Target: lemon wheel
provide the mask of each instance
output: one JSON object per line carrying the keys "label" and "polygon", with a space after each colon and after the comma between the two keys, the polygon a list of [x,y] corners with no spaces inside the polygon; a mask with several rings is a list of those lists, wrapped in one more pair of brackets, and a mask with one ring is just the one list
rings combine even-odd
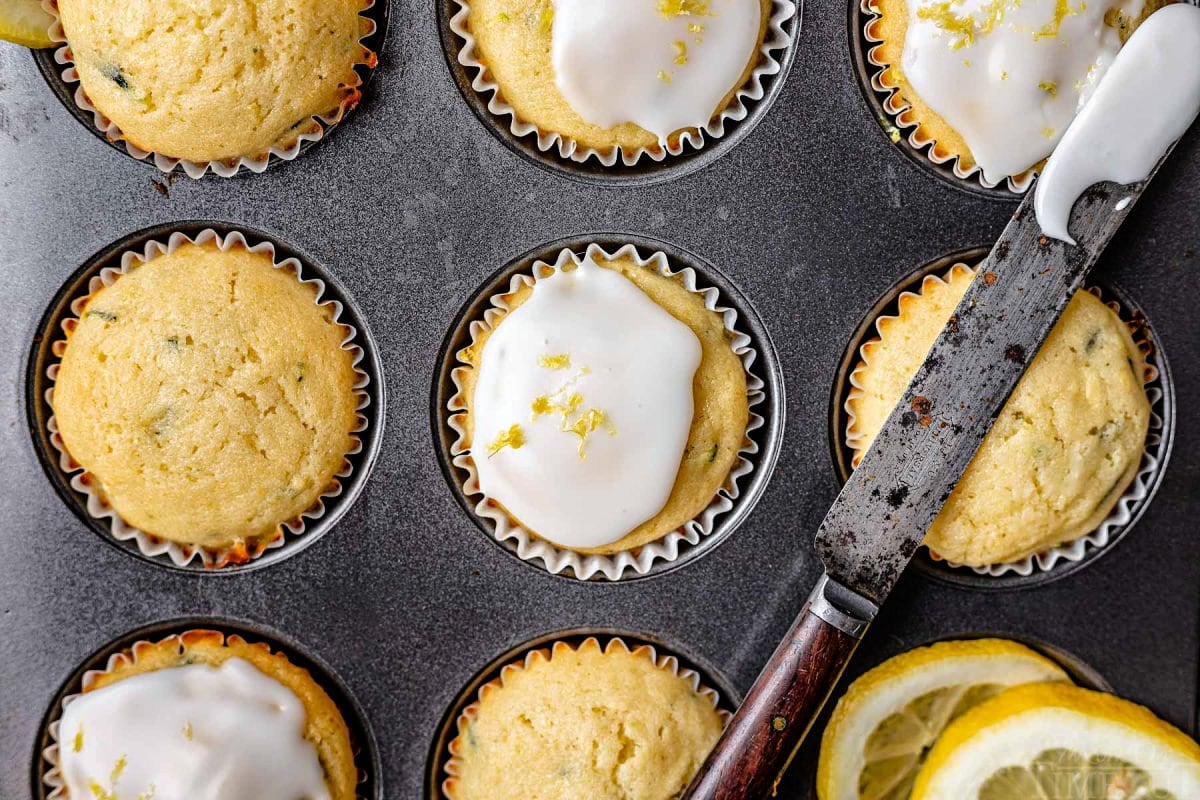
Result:
{"label": "lemon wheel", "polygon": [[43,8],[39,0],[5,0],[0,5],[0,39],[5,40],[31,48],[43,48],[52,46],[56,43],[49,38],[48,31],[54,20],[53,16]]}
{"label": "lemon wheel", "polygon": [[1000,638],[942,642],[898,655],[857,678],[839,702],[822,737],[817,786],[819,800],[906,800],[927,754],[945,728],[963,713],[1014,685],[1045,681],[1069,682],[1069,677],[1056,663],[1023,645]]}
{"label": "lemon wheel", "polygon": [[949,726],[927,758],[913,789],[911,800],[1193,800],[1200,797],[1200,745],[1141,706],[1109,695],[1059,683],[1015,687],[972,709]]}

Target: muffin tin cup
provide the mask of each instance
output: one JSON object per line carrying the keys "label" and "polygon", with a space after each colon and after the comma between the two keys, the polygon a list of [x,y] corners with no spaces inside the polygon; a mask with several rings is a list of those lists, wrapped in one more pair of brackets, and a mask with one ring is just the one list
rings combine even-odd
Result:
{"label": "muffin tin cup", "polygon": [[[521,560],[579,580],[617,580],[661,572],[723,539],[747,514],[760,495],[777,456],[782,424],[783,397],[776,359],[768,337],[744,303],[729,302],[730,289],[719,289],[686,258],[669,258],[658,243],[631,237],[601,237],[573,243],[559,242],[515,262],[489,282],[479,297],[462,311],[445,344],[434,389],[434,426],[445,473],[462,505],[485,532]],[[728,477],[709,505],[692,520],[653,542],[611,555],[581,554],[555,545],[535,535],[509,517],[501,507],[481,491],[462,420],[467,408],[460,377],[471,368],[456,355],[503,319],[508,309],[505,295],[539,281],[589,256],[604,260],[630,256],[639,267],[651,269],[703,297],[707,308],[721,314],[732,341],[731,346],[745,368],[750,415],[743,443]],[[758,361],[770,382],[759,376]],[[747,321],[754,338],[741,328]]]}
{"label": "muffin tin cup", "polygon": [[774,0],[764,40],[758,50],[760,61],[728,105],[702,128],[686,130],[664,145],[627,151],[619,146],[607,154],[519,118],[514,108],[503,99],[499,87],[475,53],[475,39],[466,26],[470,8],[469,0],[439,0],[442,36],[449,67],[465,99],[482,122],[511,149],[543,167],[587,182],[645,184],[680,176],[709,162],[718,141],[731,146],[746,133],[768,108],[790,67],[794,52],[794,40],[799,32],[802,0]]}
{"label": "muffin tin cup", "polygon": [[[157,563],[214,573],[241,571],[288,556],[309,544],[339,520],[357,496],[378,453],[383,399],[380,367],[364,323],[332,279],[266,235],[221,225],[221,233],[205,223],[195,223],[175,229],[149,230],[120,243],[94,257],[65,287],[42,321],[42,333],[31,352],[29,390],[30,419],[37,449],[49,476],[75,511],[106,539]],[[333,321],[346,332],[341,347],[352,354],[356,379],[353,385],[357,400],[353,444],[331,482],[310,509],[281,524],[273,538],[248,547],[242,544],[215,550],[163,539],[126,523],[108,501],[99,482],[69,455],[59,432],[52,406],[53,387],[68,339],[88,298],[102,287],[110,286],[128,271],[187,244],[212,244],[223,250],[238,248],[269,255],[275,268],[284,270],[315,289],[314,302],[331,310]]]}
{"label": "muffin tin cup", "polygon": [[[923,546],[912,562],[917,570],[941,582],[976,589],[1016,589],[1051,581],[1076,571],[1108,552],[1138,522],[1159,486],[1167,464],[1174,435],[1174,395],[1166,354],[1143,313],[1127,296],[1112,288],[1092,283],[1084,288],[1102,300],[1124,320],[1146,362],[1144,385],[1151,409],[1149,426],[1140,464],[1134,479],[1114,505],[1112,511],[1094,530],[1072,541],[1019,560],[981,567],[968,567],[940,558]],[[840,481],[845,482],[853,468],[854,449],[847,434],[854,417],[846,402],[859,391],[855,383],[856,365],[863,363],[863,346],[878,335],[876,324],[882,317],[894,315],[896,301],[903,293],[920,293],[928,281],[939,281],[956,269],[973,269],[987,254],[987,248],[974,248],[933,261],[897,283],[880,298],[860,324],[844,354],[831,398],[831,441],[834,464]]]}
{"label": "muffin tin cup", "polygon": [[574,651],[588,641],[595,641],[606,652],[611,648],[623,649],[646,659],[656,666],[685,679],[696,692],[710,700],[726,725],[741,700],[728,683],[709,668],[676,653],[673,647],[647,637],[610,629],[574,629],[542,636],[508,651],[485,666],[459,693],[445,714],[433,743],[426,775],[425,797],[429,800],[443,800],[451,796],[448,784],[460,773],[459,741],[466,727],[476,717],[484,689],[502,686],[507,675],[525,668],[536,654],[550,659],[557,653]]}
{"label": "muffin tin cup", "polygon": [[271,653],[284,655],[291,663],[304,669],[334,702],[349,729],[358,777],[357,800],[378,800],[382,798],[376,744],[363,712],[345,685],[329,666],[304,652],[295,645],[265,631],[220,620],[198,618],[155,624],[130,633],[95,653],[76,669],[52,701],[42,724],[34,762],[37,766],[32,797],[42,800],[69,800],[60,768],[60,721],[64,709],[92,686],[99,677],[126,663],[137,662],[140,650],[176,639],[182,644],[192,637],[219,635],[225,641],[234,640],[267,647]]}
{"label": "muffin tin cup", "polygon": [[259,174],[274,164],[293,160],[325,136],[345,118],[361,101],[363,88],[375,69],[386,31],[387,0],[364,0],[359,13],[361,30],[359,41],[362,47],[362,60],[354,64],[354,80],[344,86],[343,96],[337,107],[325,113],[314,115],[298,128],[294,139],[273,145],[264,153],[210,161],[193,161],[144,150],[126,139],[119,127],[92,104],[82,86],[60,18],[56,0],[41,0],[42,7],[55,18],[48,32],[51,39],[59,45],[56,49],[35,52],[39,67],[56,94],[73,115],[105,141],[137,160],[151,163],[163,173],[172,173],[177,167],[192,179],[199,179],[209,172],[221,177],[231,177],[244,170]]}
{"label": "muffin tin cup", "polygon": [[1007,200],[1017,200],[1032,184],[1037,173],[1034,167],[997,183],[988,182],[979,166],[966,169],[957,156],[939,147],[937,140],[920,131],[919,122],[898,89],[885,75],[888,64],[881,59],[879,44],[884,40],[878,31],[881,19],[877,0],[850,0],[849,34],[854,68],[864,97],[874,113],[884,134],[918,167],[955,187],[978,195]]}

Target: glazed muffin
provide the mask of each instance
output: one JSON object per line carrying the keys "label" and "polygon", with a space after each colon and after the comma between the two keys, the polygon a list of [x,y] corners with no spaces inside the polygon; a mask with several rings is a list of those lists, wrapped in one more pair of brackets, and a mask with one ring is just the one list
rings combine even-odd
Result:
{"label": "glazed muffin", "polygon": [[902,127],[915,127],[914,142],[932,142],[931,156],[939,163],[955,158],[961,175],[980,169],[987,184],[994,184],[1036,168],[1049,155],[1121,46],[1142,18],[1171,0],[1107,0],[1070,6],[1058,0],[1002,0],[998,3],[949,4],[935,0],[869,0],[869,8],[877,17],[867,27],[868,38],[879,43],[870,53],[871,62],[883,67],[877,79],[880,86],[894,93],[888,104],[902,110],[896,122]]}
{"label": "glazed muffin", "polygon": [[312,508],[333,484],[354,445],[358,402],[353,354],[342,346],[349,329],[335,322],[331,305],[317,303],[316,289],[287,268],[276,268],[269,253],[188,243],[134,267],[87,297],[69,332],[50,400],[65,451],[86,471],[90,483],[124,522],[150,535],[212,552],[225,551],[224,562],[241,561],[283,535],[280,527]]}
{"label": "glazed muffin", "polygon": [[700,514],[727,482],[746,440],[749,415],[746,372],[721,314],[706,307],[703,295],[625,255],[614,258],[591,252],[534,281],[526,281],[501,297],[505,312],[492,312],[489,325],[476,325],[472,344],[457,355],[468,368],[456,371],[465,408],[461,423],[483,494],[531,534],[577,553],[611,554],[634,549],[674,531]]}
{"label": "glazed muffin", "polygon": [[682,132],[702,128],[729,106],[763,58],[761,51],[771,13],[771,0],[618,0],[602,4],[581,0],[459,0],[466,11],[464,26],[474,43],[470,57],[482,67],[483,79],[495,83],[499,100],[510,105],[519,125],[533,126],[544,134],[555,133],[577,146],[607,154],[618,148],[628,153],[677,145]]}
{"label": "glazed muffin", "polygon": [[680,795],[721,733],[724,723],[712,692],[700,689],[696,678],[682,676],[673,665],[655,661],[652,648],[643,646],[631,651],[617,638],[602,649],[595,638],[586,639],[577,649],[558,641],[551,650],[532,651],[522,662],[504,667],[499,678],[483,686],[478,699],[458,720],[458,734],[449,747],[451,756],[443,789],[448,800],[527,800],[531,798],[610,798],[614,800],[669,800]]}
{"label": "glazed muffin", "polygon": [[209,630],[194,630],[153,643],[143,642],[109,660],[107,669],[85,675],[83,693],[66,703],[56,734],[59,746],[55,797],[71,799],[219,796],[225,800],[292,800],[298,796],[320,800],[354,800],[357,775],[348,727],[335,703],[308,672],[266,646]]}
{"label": "glazed muffin", "polygon": [[360,41],[369,24],[358,14],[370,4],[364,0],[128,0],[58,0],[59,15],[83,90],[94,107],[120,129],[121,137],[142,150],[192,162],[235,161],[241,156],[263,160],[272,148],[287,149],[301,134],[320,130],[316,116],[337,116],[358,102],[360,81],[353,66],[374,60]]}
{"label": "glazed muffin", "polygon": [[[1138,472],[1149,426],[1150,406],[1144,389],[1145,363],[1127,325],[1095,295],[1083,290],[1074,297],[1025,373],[928,533],[924,543],[941,558],[973,568],[1013,561],[1064,544],[1090,532],[1107,516]],[[973,270],[959,263],[945,279],[926,277],[919,294],[905,293],[900,296],[898,315],[878,319],[878,336],[861,347],[862,360],[851,375],[852,390],[845,405],[849,416],[847,440],[854,450],[857,465],[916,372],[974,276]]]}

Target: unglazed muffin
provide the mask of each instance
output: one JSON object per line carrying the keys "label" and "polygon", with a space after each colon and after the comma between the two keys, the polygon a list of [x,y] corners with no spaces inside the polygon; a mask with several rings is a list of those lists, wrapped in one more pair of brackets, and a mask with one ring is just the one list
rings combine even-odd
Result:
{"label": "unglazed muffin", "polygon": [[473,330],[474,342],[458,355],[470,367],[456,373],[465,407],[462,423],[483,494],[534,535],[580,554],[611,554],[634,549],[674,531],[700,514],[727,482],[746,440],[749,415],[746,368],[731,346],[731,334],[721,314],[706,307],[703,295],[625,255],[612,258],[590,250],[588,256],[501,296],[506,311]]}
{"label": "unglazed muffin", "polygon": [[551,650],[534,650],[522,662],[504,667],[499,678],[481,687],[478,700],[460,716],[443,789],[448,800],[510,800],[588,798],[594,800],[670,800],[684,789],[721,733],[723,721],[711,692],[701,690],[695,677],[683,677],[674,666],[655,662],[651,648],[643,646],[631,651],[617,638],[603,648],[591,637],[576,648],[558,641]]}
{"label": "unglazed muffin", "polygon": [[[1108,514],[1137,474],[1145,444],[1151,410],[1144,388],[1145,362],[1125,322],[1094,295],[1083,290],[1075,295],[1017,386],[950,497],[926,534],[925,544],[940,557],[959,564],[979,567],[1017,560],[1073,540],[1092,531]],[[850,418],[846,440],[854,448],[856,466],[909,383],[972,280],[974,271],[959,263],[945,279],[926,277],[919,294],[901,294],[898,315],[878,319],[878,337],[863,345],[860,362],[851,375],[852,390],[845,405]]]}
{"label": "unglazed muffin", "polygon": [[974,0],[949,4],[935,0],[869,0],[869,8],[878,17],[867,24],[868,37],[879,44],[871,50],[871,61],[883,67],[877,79],[880,86],[895,93],[890,103],[906,109],[897,117],[901,127],[916,127],[914,141],[931,143],[934,161],[956,160],[961,175],[981,169],[987,183],[994,184],[1036,168],[1050,154],[1077,111],[1103,75],[1114,55],[1142,18],[1172,0],[1102,0],[1070,6],[1058,0]]}
{"label": "unglazed muffin", "polygon": [[579,0],[459,0],[466,10],[465,27],[474,42],[473,59],[484,68],[484,78],[497,84],[499,100],[511,106],[519,123],[558,135],[580,147],[607,153],[619,148],[628,153],[676,145],[682,132],[701,128],[731,104],[763,57],[760,50],[767,32],[772,0],[612,0],[602,4]]}
{"label": "unglazed muffin", "polygon": [[354,800],[357,776],[349,730],[337,706],[310,674],[267,646],[209,630],[193,630],[155,642],[142,642],[110,659],[106,669],[86,674],[82,694],[65,704],[57,729],[59,751],[52,783],[61,785],[52,797],[73,799],[170,797],[220,796],[224,800],[291,800],[299,796],[322,800]]}
{"label": "unglazed muffin", "polygon": [[359,100],[359,79],[353,67],[374,58],[360,42],[368,24],[359,14],[370,3],[357,0],[58,0],[59,15],[84,93],[96,109],[119,128],[123,139],[145,151],[194,162],[229,161],[244,157],[263,159],[272,147],[287,148],[300,134],[320,129],[315,116],[336,116]]}
{"label": "unglazed muffin", "polygon": [[353,354],[342,346],[349,329],[334,320],[332,306],[318,303],[314,285],[301,282],[290,268],[275,266],[270,254],[241,247],[186,243],[136,266],[88,296],[68,334],[50,399],[63,446],[123,521],[150,535],[210,551],[226,551],[224,562],[238,562],[282,535],[281,526],[313,507],[334,482],[355,442],[358,401]]}

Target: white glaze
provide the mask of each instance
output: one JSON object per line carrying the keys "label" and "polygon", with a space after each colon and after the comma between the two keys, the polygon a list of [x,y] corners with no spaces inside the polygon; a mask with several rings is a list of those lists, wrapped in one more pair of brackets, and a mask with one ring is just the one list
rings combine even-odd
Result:
{"label": "white glaze", "polygon": [[[1064,136],[1038,180],[1035,190],[1035,213],[1045,235],[1074,244],[1067,227],[1073,205],[1086,188],[1104,180],[1128,185],[1145,179],[1173,141],[1181,137],[1200,111],[1200,8],[1185,3],[1168,6],[1155,12],[1135,31],[1086,106]],[[1117,204],[1119,210],[1128,205],[1129,197]]]}
{"label": "white glaze", "polygon": [[[483,347],[472,405],[475,430],[472,451],[482,493],[497,501],[530,530],[559,545],[574,548],[593,548],[614,542],[660,511],[667,501],[677,475],[693,415],[692,382],[702,354],[696,335],[616,271],[597,266],[588,258],[577,269],[559,272],[537,281],[529,298],[500,322]],[[575,392],[583,398],[580,408],[602,410],[607,421],[587,436],[581,458],[579,436],[562,430],[562,415],[532,413],[535,398],[556,395],[560,400]],[[518,424],[526,441],[519,448],[503,447],[489,454],[499,435]],[[543,357],[568,355],[571,365],[556,369],[543,366]]]}
{"label": "white glaze", "polygon": [[59,728],[60,767],[70,799],[94,800],[97,788],[120,800],[328,800],[329,794],[314,746],[302,737],[306,714],[299,697],[243,659],[233,658],[216,668],[198,663],[139,674],[84,694],[66,705]]}
{"label": "white glaze", "polygon": [[[1069,0],[1070,13],[1062,19],[1056,35],[1040,35],[1054,29],[1058,0],[955,0],[948,5],[942,0],[908,0],[910,16],[901,68],[920,97],[962,136],[988,182],[994,184],[1031,167],[1048,156],[1121,47],[1119,32],[1104,23],[1105,12],[1114,6],[1136,17],[1144,0]],[[938,12],[973,21],[971,41],[953,25],[945,25]],[[988,26],[1002,11],[1002,19]]]}
{"label": "white glaze", "polygon": [[[701,128],[709,122],[724,97],[737,86],[758,45],[761,16],[760,0],[707,0],[707,15],[668,15],[659,11],[660,0],[554,0],[551,52],[557,87],[570,106],[587,122],[606,128],[630,121],[655,134],[661,142],[680,128]],[[684,46],[686,63],[676,63],[681,54],[678,43]],[[689,30],[689,26],[702,26],[701,31]]]}

